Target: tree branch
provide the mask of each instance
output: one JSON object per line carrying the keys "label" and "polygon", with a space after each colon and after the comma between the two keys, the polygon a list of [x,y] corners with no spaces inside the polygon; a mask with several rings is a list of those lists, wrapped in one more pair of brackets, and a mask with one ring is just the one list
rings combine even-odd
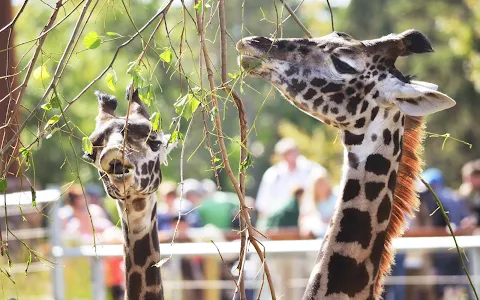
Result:
{"label": "tree branch", "polygon": [[[221,153],[224,163],[225,169],[240,201],[240,215],[244,222],[248,233],[248,239],[255,248],[260,259],[264,265],[265,272],[269,286],[272,299],[276,299],[273,283],[269,269],[265,259],[265,255],[258,245],[258,242],[255,238],[255,232],[249,218],[246,204],[245,203],[244,193],[241,186],[239,185],[231,168],[228,156],[228,152],[226,148],[224,138],[221,120],[219,114],[215,112],[214,117],[214,121]],[[213,106],[218,110],[217,94],[214,81],[212,67],[208,53],[208,49],[206,45],[204,36],[203,17],[196,10],[197,26],[200,37],[200,45],[203,52],[203,56],[207,72],[207,76],[211,92],[211,98]],[[198,0],[194,1],[198,4]]]}

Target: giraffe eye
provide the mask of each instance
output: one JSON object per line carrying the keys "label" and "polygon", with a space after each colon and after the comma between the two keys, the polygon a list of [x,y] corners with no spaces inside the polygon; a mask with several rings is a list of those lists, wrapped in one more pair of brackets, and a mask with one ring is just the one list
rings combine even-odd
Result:
{"label": "giraffe eye", "polygon": [[334,65],[337,71],[341,74],[356,74],[357,72],[355,69],[348,64],[344,62],[335,56],[332,55],[331,58]]}
{"label": "giraffe eye", "polygon": [[160,141],[152,140],[148,140],[148,144],[152,150],[153,151],[158,151],[160,148],[162,144],[162,142]]}

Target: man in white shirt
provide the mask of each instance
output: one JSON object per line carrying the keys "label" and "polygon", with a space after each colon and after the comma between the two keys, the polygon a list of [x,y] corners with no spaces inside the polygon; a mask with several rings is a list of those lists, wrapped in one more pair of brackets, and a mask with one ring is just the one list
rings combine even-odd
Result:
{"label": "man in white shirt", "polygon": [[310,182],[310,177],[312,170],[317,169],[325,170],[322,166],[314,162],[310,161],[303,156],[299,155],[297,146],[294,140],[290,138],[283,138],[275,146],[275,154],[281,157],[281,161],[266,170],[260,184],[256,200],[256,208],[258,212],[258,221],[257,226],[262,227],[270,215],[281,209],[293,197],[292,192],[295,188],[300,187],[305,188]]}

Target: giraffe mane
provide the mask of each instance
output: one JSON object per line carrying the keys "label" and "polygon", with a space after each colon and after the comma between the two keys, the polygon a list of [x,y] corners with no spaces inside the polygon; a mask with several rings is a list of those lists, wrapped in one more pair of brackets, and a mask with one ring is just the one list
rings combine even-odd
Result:
{"label": "giraffe mane", "polygon": [[421,158],[423,151],[424,126],[423,117],[419,117],[405,116],[405,129],[403,137],[402,154],[399,166],[397,179],[392,206],[391,217],[386,232],[385,246],[379,268],[379,274],[375,286],[375,294],[380,296],[383,289],[383,283],[386,276],[390,273],[392,264],[394,263],[394,252],[392,244],[393,239],[402,235],[407,227],[407,217],[413,217],[415,213],[419,208],[419,203],[418,195],[415,190],[415,182],[421,171],[423,166],[423,162]]}

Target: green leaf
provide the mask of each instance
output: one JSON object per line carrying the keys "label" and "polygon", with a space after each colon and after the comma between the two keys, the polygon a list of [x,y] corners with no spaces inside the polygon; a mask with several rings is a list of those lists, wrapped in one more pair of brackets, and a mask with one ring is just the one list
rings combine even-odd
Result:
{"label": "green leaf", "polygon": [[211,5],[207,3],[204,6],[203,4],[203,0],[199,0],[199,2],[193,7],[197,10],[198,14],[201,14],[202,12],[202,7],[206,8],[210,8],[211,6]]}
{"label": "green leaf", "polygon": [[25,164],[28,168],[30,165],[30,156],[31,150],[27,148],[23,148],[23,147],[19,149],[19,151],[24,159],[25,160]]}
{"label": "green leaf", "polygon": [[153,113],[150,119],[152,124],[152,130],[157,131],[159,131],[161,128],[160,124],[161,116],[160,112],[156,112],[154,113]]}
{"label": "green leaf", "polygon": [[99,36],[97,32],[93,31],[91,32],[90,32],[84,37],[83,42],[86,48],[90,49],[94,49],[100,46],[101,42],[101,38]]}
{"label": "green leaf", "polygon": [[48,120],[46,125],[45,126],[46,129],[48,126],[56,124],[60,119],[60,115],[55,115],[53,116]]}
{"label": "green leaf", "polygon": [[174,143],[180,140],[181,141],[183,141],[183,134],[178,131],[173,131],[171,135],[169,140],[168,143]]}
{"label": "green leaf", "polygon": [[108,73],[106,77],[106,81],[107,85],[111,91],[116,92],[115,83],[116,85],[117,79],[114,73]]}
{"label": "green leaf", "polygon": [[251,154],[249,153],[248,153],[246,158],[240,165],[241,170],[246,170],[254,165],[254,161]]}
{"label": "green leaf", "polygon": [[106,32],[107,35],[112,36],[119,37],[123,37],[121,34],[114,32],[109,31],[111,32]]}
{"label": "green leaf", "polygon": [[[32,207],[36,207],[37,203],[36,202],[36,192],[34,188],[32,187],[34,186],[30,186],[32,199]],[[28,266],[27,267],[28,269]]]}
{"label": "green leaf", "polygon": [[153,100],[152,86],[151,84],[146,86],[138,89],[138,95],[141,100],[148,106],[150,106],[152,100]]}
{"label": "green leaf", "polygon": [[237,77],[240,76],[241,72],[242,71],[238,71],[234,73],[228,73],[228,76],[233,79],[239,78]]}
{"label": "green leaf", "polygon": [[141,75],[141,69],[137,64],[135,61],[134,62],[130,62],[129,65],[130,65],[127,71],[127,74],[130,75],[131,78],[133,82],[134,87],[141,87],[143,86],[145,81],[143,77]]}
{"label": "green leaf", "polygon": [[54,108],[60,108],[60,101],[56,95],[54,95],[50,100],[49,102],[42,105],[40,107],[46,111],[52,110],[50,109]]}
{"label": "green leaf", "polygon": [[93,145],[89,138],[85,136],[85,137],[82,138],[82,147],[85,152],[89,154],[92,154],[93,150]]}
{"label": "green leaf", "polygon": [[200,14],[201,14],[202,7],[203,1],[201,0],[197,1],[199,2],[193,7],[196,9],[199,15]]}
{"label": "green leaf", "polygon": [[171,49],[168,49],[166,50],[160,54],[160,57],[164,62],[169,63],[171,62],[173,55]]}
{"label": "green leaf", "polygon": [[55,94],[50,100],[51,107],[54,108],[60,108],[60,101],[59,99]]}
{"label": "green leaf", "polygon": [[31,263],[32,259],[32,254],[30,250],[29,252],[29,256],[27,260],[25,271],[25,276],[27,276],[28,269]]}
{"label": "green leaf", "polygon": [[174,103],[174,107],[177,114],[183,117],[187,120],[189,120],[193,115],[193,114],[199,106],[200,102],[193,94],[190,93],[182,97]]}
{"label": "green leaf", "polygon": [[7,188],[8,184],[7,186],[7,182],[6,178],[0,178],[0,192],[5,192]]}
{"label": "green leaf", "polygon": [[50,78],[50,74],[49,74],[45,64],[43,64],[35,69],[33,73],[33,77],[38,80],[40,80],[42,81],[47,79]]}
{"label": "green leaf", "polygon": [[46,103],[42,105],[41,104],[41,108],[45,110],[46,111],[47,111],[51,110],[52,106],[49,101],[48,103]]}

